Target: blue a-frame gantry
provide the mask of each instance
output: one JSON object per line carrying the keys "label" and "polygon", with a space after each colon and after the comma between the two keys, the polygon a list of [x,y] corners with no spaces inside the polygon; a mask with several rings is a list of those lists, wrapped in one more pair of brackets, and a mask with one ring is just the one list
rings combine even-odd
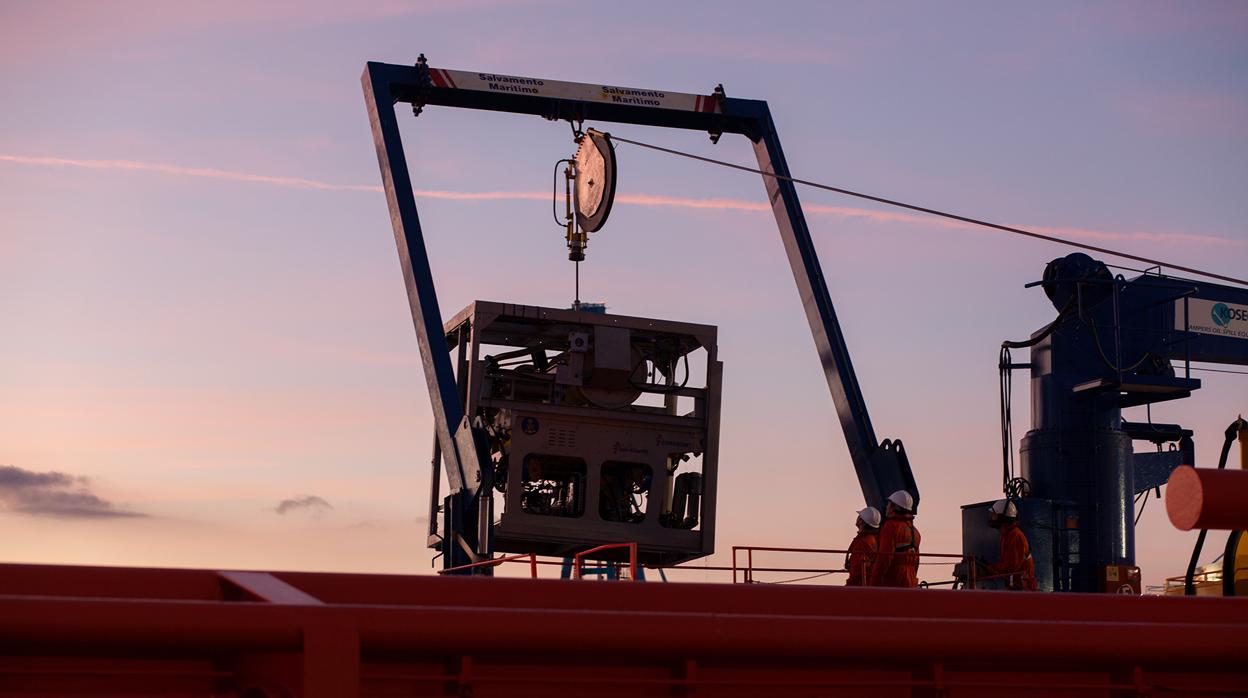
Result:
{"label": "blue a-frame gantry", "polygon": [[468,418],[452,365],[394,107],[397,102],[412,104],[417,114],[425,107],[440,106],[534,115],[551,120],[609,122],[707,132],[716,140],[723,134],[739,134],[751,140],[760,170],[777,175],[762,177],[866,503],[883,510],[886,496],[897,489],[908,490],[918,502],[919,493],[900,440],[877,440],[793,182],[784,178],[790,175],[767,102],[726,97],[720,88],[707,96],[430,68],[422,58],[414,67],[368,62],[361,80],[435,420],[435,474],[440,456],[450,492],[443,505],[443,566],[457,566],[489,554],[488,521],[477,507],[491,464]]}

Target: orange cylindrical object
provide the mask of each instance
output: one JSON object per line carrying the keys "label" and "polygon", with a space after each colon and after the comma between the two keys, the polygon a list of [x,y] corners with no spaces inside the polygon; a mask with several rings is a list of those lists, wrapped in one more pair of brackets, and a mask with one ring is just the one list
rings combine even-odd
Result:
{"label": "orange cylindrical object", "polygon": [[1167,484],[1166,505],[1168,515],[1173,525],[1182,530],[1200,529],[1231,530],[1248,529],[1248,470],[1236,470],[1198,469],[1185,465],[1173,470]]}

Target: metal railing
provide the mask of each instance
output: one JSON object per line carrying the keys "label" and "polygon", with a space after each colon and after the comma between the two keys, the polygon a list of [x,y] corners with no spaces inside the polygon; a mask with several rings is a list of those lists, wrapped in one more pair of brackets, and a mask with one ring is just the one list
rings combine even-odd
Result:
{"label": "metal railing", "polygon": [[440,575],[472,569],[485,568],[491,568],[509,562],[524,560],[529,560],[531,578],[536,579],[538,562],[536,554],[517,554],[496,558],[490,559],[443,569],[436,572]]}
{"label": "metal railing", "polygon": [[[761,546],[732,546],[732,565],[733,583],[766,583],[755,579],[754,574],[758,572],[806,573],[812,576],[771,583],[794,583],[834,574],[847,574],[849,570],[842,568],[773,567],[759,567],[754,565],[754,552],[849,555],[849,550]],[[979,581],[1011,575],[995,575],[991,577],[977,577],[977,562],[974,556],[949,553],[920,553],[920,565],[955,565],[965,562],[966,577],[934,582],[922,582],[921,587],[944,586],[975,588]],[[873,552],[867,554],[874,556],[910,554],[905,552]],[[923,558],[937,558],[953,560],[953,562],[922,562]]]}
{"label": "metal railing", "polygon": [[[531,579],[538,579],[538,565],[561,566],[567,565],[567,561],[547,560],[539,560],[537,554],[523,553],[488,559],[444,569],[438,570],[437,574],[442,575],[470,570],[480,570],[497,567],[506,563],[527,562]],[[584,561],[587,557],[607,550],[620,549],[628,549],[628,580],[638,580],[637,543],[617,543],[602,545],[577,553],[572,559],[573,579],[580,579],[584,578],[585,568]],[[607,563],[613,565],[622,563]]]}
{"label": "metal railing", "polygon": [[[1195,589],[1214,588],[1218,591],[1216,595],[1221,595],[1221,589],[1223,585],[1223,569],[1199,571],[1193,574],[1192,578]],[[1160,593],[1167,595],[1179,595],[1184,594],[1186,575],[1165,578],[1164,584],[1160,586]]]}
{"label": "metal railing", "polygon": [[573,561],[574,579],[582,579],[584,560],[586,556],[612,549],[627,549],[629,553],[629,581],[637,581],[637,545],[634,541],[629,543],[618,543],[601,545],[575,554]]}
{"label": "metal railing", "polygon": [[[659,570],[732,572],[732,583],[759,584],[775,584],[800,583],[827,576],[849,573],[847,569],[839,568],[796,566],[759,566],[755,564],[754,553],[806,554],[825,555],[847,555],[850,551],[842,549],[805,548],[770,546],[732,546],[732,566],[644,565],[648,569]],[[953,575],[952,579],[936,581],[921,581],[919,587],[977,588],[978,583],[1008,578],[1014,574],[979,575],[979,563],[974,556],[949,553],[920,553],[920,566],[952,565],[962,564],[964,575]],[[524,553],[484,560],[437,571],[439,575],[458,572],[496,567],[508,563],[528,563],[530,578],[538,579],[538,565],[563,566],[567,575],[567,560],[540,560],[536,554]],[[603,551],[624,549],[628,550],[627,575],[619,578],[640,581],[636,542],[605,544],[575,554],[571,560],[571,578],[584,579],[586,572],[585,560]],[[757,573],[783,573],[807,575],[793,579],[770,581],[756,579]],[[872,556],[908,554],[892,552],[873,552]],[[624,562],[608,562],[607,564],[622,567]]]}

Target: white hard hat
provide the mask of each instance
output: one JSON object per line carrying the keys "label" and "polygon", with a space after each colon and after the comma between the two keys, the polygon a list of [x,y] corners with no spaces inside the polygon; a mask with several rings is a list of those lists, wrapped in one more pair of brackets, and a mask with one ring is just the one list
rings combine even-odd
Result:
{"label": "white hard hat", "polygon": [[871,506],[867,507],[857,512],[858,518],[862,520],[864,523],[873,528],[879,528],[882,519],[880,512],[875,508]]}
{"label": "white hard hat", "polygon": [[898,508],[907,511],[911,511],[914,505],[913,498],[906,490],[898,490],[889,495],[888,501]]}
{"label": "white hard hat", "polygon": [[1018,511],[1016,505],[1012,502],[1006,499],[1002,499],[994,502],[991,508],[991,512],[998,515],[1013,518],[1018,518]]}

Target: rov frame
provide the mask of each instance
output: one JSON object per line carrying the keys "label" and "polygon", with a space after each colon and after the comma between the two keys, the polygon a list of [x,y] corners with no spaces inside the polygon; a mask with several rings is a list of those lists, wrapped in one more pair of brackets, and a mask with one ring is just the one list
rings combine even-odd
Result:
{"label": "rov frame", "polygon": [[414,67],[368,62],[362,76],[362,84],[431,402],[436,434],[432,467],[436,473],[441,461],[450,493],[443,502],[441,536],[431,520],[429,545],[442,549],[444,567],[458,566],[492,555],[489,507],[480,506],[482,487],[492,476],[485,435],[470,422],[452,365],[394,107],[399,102],[411,104],[416,115],[430,105],[534,115],[553,120],[610,122],[708,132],[715,143],[722,134],[739,134],[751,140],[760,170],[769,173],[763,180],[866,503],[882,508],[884,496],[899,488],[919,495],[904,449],[899,440],[877,441],[822,271],[767,103],[762,101],[726,97],[721,87],[706,96],[430,68],[422,57]]}
{"label": "rov frame", "polygon": [[[448,344],[455,347],[460,393],[474,427],[487,431],[493,494],[483,486],[479,505],[490,513],[489,550],[569,557],[593,544],[635,543],[638,562],[655,565],[674,565],[711,554],[714,547],[722,363],[717,359],[717,328],[707,325],[477,300],[451,318],[445,327]],[[438,501],[431,497],[430,517],[436,516]],[[433,490],[440,484],[434,469]]]}

